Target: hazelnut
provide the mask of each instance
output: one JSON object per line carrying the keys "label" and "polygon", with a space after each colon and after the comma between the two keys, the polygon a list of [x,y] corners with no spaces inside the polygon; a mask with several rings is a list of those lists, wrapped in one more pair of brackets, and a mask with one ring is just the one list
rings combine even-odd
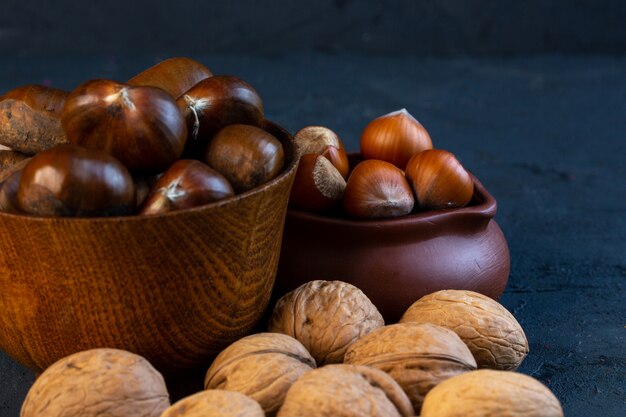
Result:
{"label": "hazelnut", "polygon": [[405,417],[414,416],[414,411],[409,400],[406,395],[394,380],[385,373],[374,368],[362,366],[339,364],[325,366],[307,373],[294,383],[288,392],[283,405],[278,413],[278,417],[338,417]]}
{"label": "hazelnut", "polygon": [[221,389],[239,392],[248,396],[257,401],[268,415],[274,415],[281,405],[289,387],[301,376],[315,368],[315,361],[300,342],[293,338],[282,334],[272,333],[261,333],[245,337],[235,342],[222,351],[216,358],[207,372],[204,384],[206,389]]}
{"label": "hazelnut", "polygon": [[445,327],[455,332],[465,343],[473,354],[479,368],[489,368],[505,370],[513,370],[517,368],[526,356],[529,350],[528,342],[522,328],[513,315],[501,305],[492,299],[479,293],[463,290],[442,290],[425,296],[414,303],[404,314],[399,322],[430,323]]}
{"label": "hazelnut", "polygon": [[316,280],[307,283],[280,298],[274,308],[269,324],[269,331],[283,333],[298,339],[309,351],[319,366],[327,364],[343,362],[345,352],[349,345],[361,337],[384,325],[383,317],[365,294],[355,286],[341,281],[333,281]]}
{"label": "hazelnut", "polygon": [[421,417],[498,417],[502,416],[513,417],[563,417],[563,411],[559,401],[549,389],[540,382],[529,376],[514,372],[487,370],[477,370],[450,378],[433,388],[426,396],[421,413]]}
{"label": "hazelnut", "polygon": [[458,374],[476,369],[476,363],[469,349],[455,333],[448,329],[430,324],[401,323],[387,326],[377,329],[359,339],[348,348],[345,357],[345,363],[372,366],[386,372],[397,381],[407,394],[418,413],[424,397],[430,389],[442,381]]}
{"label": "hazelnut", "polygon": [[169,396],[162,376],[142,357],[126,351],[102,348],[84,351],[66,357],[53,364],[41,374],[29,391],[21,409],[21,417],[89,417],[93,416],[122,417],[134,416],[139,417],[158,417],[169,405]]}
{"label": "hazelnut", "polygon": [[265,417],[263,410],[257,402],[247,396],[237,392],[221,390],[206,390],[187,397],[180,400],[164,411],[161,417]]}

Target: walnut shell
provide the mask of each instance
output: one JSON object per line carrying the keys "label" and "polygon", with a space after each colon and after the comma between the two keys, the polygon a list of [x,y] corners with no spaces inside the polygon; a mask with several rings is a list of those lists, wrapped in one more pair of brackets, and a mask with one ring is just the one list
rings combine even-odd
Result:
{"label": "walnut shell", "polygon": [[280,407],[289,388],[299,377],[315,368],[315,361],[299,341],[286,335],[275,333],[261,333],[242,338],[230,345],[217,356],[206,374],[205,383],[205,389],[220,389],[234,391],[247,395],[259,403],[267,415],[274,415]]}
{"label": "walnut shell", "polygon": [[549,389],[540,382],[529,376],[513,372],[486,370],[478,370],[451,378],[443,382],[434,388],[426,395],[420,417],[563,417],[564,414],[559,401]]}
{"label": "walnut shell", "polygon": [[383,372],[371,367],[340,364],[342,365],[328,365],[308,373],[295,382],[288,392],[283,405],[279,412],[277,417],[406,417],[414,415],[414,411],[407,396],[393,379]]}
{"label": "walnut shell", "polygon": [[400,322],[430,323],[452,329],[466,344],[474,356],[479,368],[489,368],[505,370],[514,370],[519,366],[526,356],[529,350],[528,342],[522,328],[513,315],[501,305],[492,299],[476,292],[461,290],[443,290],[425,296],[418,300],[405,312]]}
{"label": "walnut shell", "polygon": [[187,397],[180,400],[164,411],[161,417],[266,417],[260,405],[255,401],[249,397],[240,393],[236,392],[221,390],[206,390]]}
{"label": "walnut shell", "polygon": [[311,354],[319,366],[327,364],[343,362],[345,352],[349,345],[364,335],[384,325],[383,317],[365,294],[358,288],[345,282],[316,280],[303,285],[279,299],[273,311],[269,325],[269,331],[288,334],[300,341]]}
{"label": "walnut shell", "polygon": [[21,417],[71,417],[75,416],[88,417],[92,416],[123,417],[133,416],[138,417],[157,417],[170,405],[168,393],[162,376],[150,363],[141,356],[122,350],[104,348],[84,351],[68,356],[54,363],[41,374],[29,391],[21,409]]}
{"label": "walnut shell", "polygon": [[429,390],[442,381],[458,374],[476,369],[476,363],[469,349],[455,333],[448,329],[430,324],[401,323],[387,326],[376,330],[363,337],[350,346],[345,356],[345,363],[372,366],[388,373],[403,389],[407,394],[417,412],[419,412],[423,399]]}

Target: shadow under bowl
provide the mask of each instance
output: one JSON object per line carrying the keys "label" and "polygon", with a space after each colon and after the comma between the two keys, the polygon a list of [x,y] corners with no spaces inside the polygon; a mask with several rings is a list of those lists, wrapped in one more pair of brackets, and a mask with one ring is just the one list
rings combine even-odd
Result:
{"label": "shadow under bowl", "polygon": [[234,197],[204,206],[160,215],[101,218],[42,218],[0,213],[0,348],[17,361],[38,373],[57,360],[74,352],[97,347],[111,347],[129,350],[145,357],[163,373],[177,373],[210,363],[212,357],[233,341],[249,333],[261,317],[269,301],[277,269],[287,203],[297,164],[292,138],[288,132],[268,121],[265,129],[276,136],[285,147],[286,167],[278,177],[255,189]]}
{"label": "shadow under bowl", "polygon": [[417,213],[397,218],[378,220],[358,220],[318,215],[289,208],[287,215],[280,264],[273,297],[277,298],[311,280],[341,280],[352,284],[361,289],[379,309],[387,323],[397,322],[407,308],[422,296],[443,289],[459,289],[476,291],[495,299],[500,297],[507,283],[510,266],[509,250],[502,231],[493,219],[497,209],[496,201],[473,175],[474,187],[473,199],[467,207]]}

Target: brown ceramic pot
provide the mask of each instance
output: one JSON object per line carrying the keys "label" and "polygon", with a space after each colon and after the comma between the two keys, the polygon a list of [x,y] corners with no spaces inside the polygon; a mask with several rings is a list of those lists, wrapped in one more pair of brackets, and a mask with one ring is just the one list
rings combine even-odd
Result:
{"label": "brown ceramic pot", "polygon": [[204,206],[159,215],[100,218],[40,218],[0,213],[0,347],[17,361],[35,371],[40,371],[58,359],[77,351],[98,347],[126,349],[144,356],[165,374],[206,366],[214,355],[230,343],[251,331],[262,315],[268,304],[277,269],[285,214],[297,163],[291,136],[283,129],[268,122],[265,128],[281,140],[285,150],[286,166],[277,178],[246,193]]}
{"label": "brown ceramic pot", "polygon": [[386,220],[356,220],[339,217],[326,217],[292,209],[288,209],[281,257],[274,295],[275,299],[308,281],[318,279],[346,281],[362,289],[382,313],[387,323],[396,322],[412,303],[424,295],[443,289],[463,289],[476,291],[496,299],[502,294],[508,280],[510,261],[508,246],[501,230],[493,219],[496,212],[496,201],[476,178],[472,176],[475,186],[474,195],[469,205],[463,208],[432,211]]}

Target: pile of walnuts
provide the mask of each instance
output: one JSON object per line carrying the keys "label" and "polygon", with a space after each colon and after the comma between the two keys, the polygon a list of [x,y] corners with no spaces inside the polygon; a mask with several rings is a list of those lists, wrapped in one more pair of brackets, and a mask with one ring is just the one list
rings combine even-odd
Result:
{"label": "pile of walnuts", "polygon": [[563,417],[560,402],[546,386],[531,377],[514,372],[528,353],[528,342],[520,325],[506,309],[494,300],[474,292],[459,290],[438,291],[416,301],[405,313],[399,323],[386,325],[377,309],[358,288],[340,281],[312,281],[282,297],[274,307],[267,332],[247,336],[231,344],[218,355],[206,373],[205,390],[171,405],[162,377],[143,358],[128,352],[110,349],[97,349],[78,353],[61,360],[45,371],[32,387],[22,408],[21,417],[48,416],[142,416],[151,417],[272,416],[285,417],[342,416],[407,417],[419,415],[424,417],[485,416]]}

